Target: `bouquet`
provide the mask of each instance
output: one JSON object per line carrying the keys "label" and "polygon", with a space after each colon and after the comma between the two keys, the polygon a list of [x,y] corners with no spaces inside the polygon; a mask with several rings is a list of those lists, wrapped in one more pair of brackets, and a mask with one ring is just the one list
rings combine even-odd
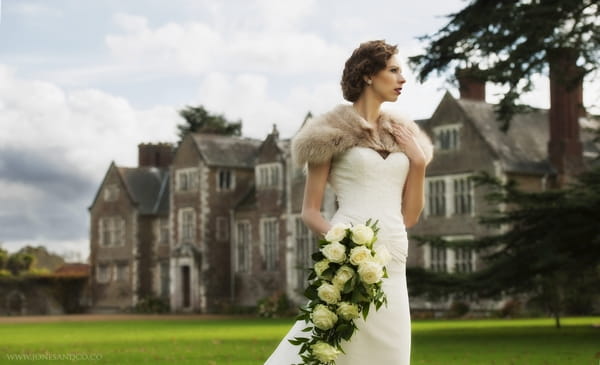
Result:
{"label": "bouquet", "polygon": [[299,353],[305,365],[316,365],[321,364],[334,365],[338,355],[343,352],[341,340],[349,340],[357,329],[354,320],[362,316],[366,320],[372,302],[377,310],[385,303],[387,307],[387,298],[382,289],[382,278],[388,277],[385,265],[389,263],[391,255],[383,245],[375,245],[378,230],[377,221],[372,224],[370,218],[366,223],[357,225],[339,224],[334,225],[319,242],[319,250],[311,255],[315,266],[309,269],[309,282],[304,294],[309,300],[308,304],[301,308],[297,320],[305,320],[307,327],[302,331],[311,333],[310,338],[299,337],[289,340],[291,344],[300,346]]}

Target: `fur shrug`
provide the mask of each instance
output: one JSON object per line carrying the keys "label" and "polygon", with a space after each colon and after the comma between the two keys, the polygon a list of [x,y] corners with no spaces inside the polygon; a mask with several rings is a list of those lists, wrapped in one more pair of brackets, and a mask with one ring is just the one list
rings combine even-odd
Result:
{"label": "fur shrug", "polygon": [[330,111],[315,118],[308,119],[292,139],[291,146],[293,159],[298,166],[303,167],[307,162],[314,163],[322,163],[328,161],[336,154],[356,146],[372,148],[376,150],[385,150],[390,152],[402,152],[402,147],[396,142],[392,132],[392,123],[400,123],[405,125],[415,132],[416,138],[425,155],[428,164],[433,158],[433,147],[430,139],[419,127],[414,121],[388,112],[381,111],[378,125],[375,127],[358,114],[352,105],[340,104]]}

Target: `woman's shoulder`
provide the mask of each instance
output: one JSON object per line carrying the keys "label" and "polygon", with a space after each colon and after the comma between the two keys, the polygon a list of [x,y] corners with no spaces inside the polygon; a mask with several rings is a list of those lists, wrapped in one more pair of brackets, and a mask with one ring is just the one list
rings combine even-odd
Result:
{"label": "woman's shoulder", "polygon": [[330,110],[313,118],[307,119],[292,139],[292,156],[294,160],[299,166],[303,166],[306,162],[317,163],[322,163],[331,159],[334,154],[341,152],[354,145],[356,145],[362,136],[362,132],[360,127],[352,113],[353,109],[351,105],[339,104]]}
{"label": "woman's shoulder", "polygon": [[401,124],[413,131],[418,144],[424,152],[428,164],[433,158],[433,152],[434,148],[431,139],[423,129],[412,119],[401,113],[390,111],[382,112],[381,121],[381,127],[391,133],[392,131],[392,124]]}

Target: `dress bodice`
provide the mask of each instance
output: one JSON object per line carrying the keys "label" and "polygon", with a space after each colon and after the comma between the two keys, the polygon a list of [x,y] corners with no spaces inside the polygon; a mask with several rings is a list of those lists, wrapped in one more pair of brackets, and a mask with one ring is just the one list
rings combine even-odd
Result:
{"label": "dress bodice", "polygon": [[403,152],[392,152],[385,159],[374,149],[363,147],[352,147],[333,157],[328,180],[337,198],[339,208],[330,223],[350,223],[354,224],[363,223],[368,219],[379,220],[379,226],[378,241],[384,241],[394,256],[406,256],[408,245],[405,225],[401,210],[403,190],[409,168],[409,159]]}

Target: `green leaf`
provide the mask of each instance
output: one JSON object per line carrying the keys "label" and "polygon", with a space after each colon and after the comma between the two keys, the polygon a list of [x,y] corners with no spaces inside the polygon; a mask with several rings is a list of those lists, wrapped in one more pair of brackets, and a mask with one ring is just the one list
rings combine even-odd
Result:
{"label": "green leaf", "polygon": [[296,337],[294,339],[290,339],[287,341],[293,345],[297,346],[308,341],[308,338]]}
{"label": "green leaf", "polygon": [[317,262],[323,260],[325,257],[322,252],[318,251],[316,252],[314,252],[311,256],[313,261]]}
{"label": "green leaf", "polygon": [[366,305],[365,307],[364,305],[362,312],[363,318],[365,321],[367,317],[370,309],[370,305]]}
{"label": "green leaf", "polygon": [[313,286],[311,285],[307,287],[303,295],[309,299],[314,300],[318,298],[318,294],[316,288]]}
{"label": "green leaf", "polygon": [[344,284],[344,289],[343,287],[342,293],[350,293],[354,288],[356,280],[355,281],[356,276],[353,277],[353,278],[349,280]]}
{"label": "green leaf", "polygon": [[347,323],[342,323],[341,325],[337,326],[336,335],[337,335],[346,340],[350,339],[354,332],[354,330],[353,326]]}

